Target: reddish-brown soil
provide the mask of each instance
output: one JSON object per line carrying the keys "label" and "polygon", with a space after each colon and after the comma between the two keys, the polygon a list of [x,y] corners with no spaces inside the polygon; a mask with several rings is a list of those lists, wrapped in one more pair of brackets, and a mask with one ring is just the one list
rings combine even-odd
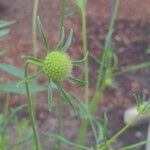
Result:
{"label": "reddish-brown soil", "polygon": [[[150,60],[150,56],[145,53],[150,46],[150,8],[150,0],[123,0],[121,6],[120,13],[117,20],[116,29],[113,38],[113,42],[114,50],[118,57],[119,62],[118,67],[120,68],[128,65],[135,64]],[[16,24],[12,25],[10,34],[0,41],[0,49],[6,49],[9,53],[1,59],[1,62],[10,63],[22,68],[24,61],[21,57],[23,55],[32,54],[32,25],[31,20],[32,6],[31,1],[27,0],[26,1],[16,0],[12,1],[7,0],[0,2],[0,18],[3,19],[16,20]],[[107,112],[110,120],[110,126],[109,135],[111,135],[119,129],[123,124],[123,116],[124,110],[133,105],[134,105],[135,101],[133,93],[139,94],[144,93],[149,97],[150,87],[150,69],[146,69],[138,72],[115,77],[115,81],[117,85],[116,89],[108,88],[104,94],[101,109],[98,113],[101,117],[105,111]],[[104,41],[108,27],[108,21],[110,16],[111,0],[92,0],[88,1],[87,14],[87,18],[88,46],[91,53],[95,53],[96,55],[101,56]],[[51,48],[55,46],[57,42],[59,34],[59,1],[55,0],[55,2],[51,0],[42,0],[40,3],[39,13],[40,12],[41,19],[46,29],[46,31]],[[46,98],[46,93],[38,94],[38,117],[42,130],[54,130],[56,125],[55,113],[51,115],[51,119],[48,119],[50,114],[47,109]],[[72,59],[78,59],[82,57],[81,44],[81,38],[80,19],[77,15],[66,20],[66,26],[68,30],[71,26],[74,30],[74,40],[70,52]],[[146,139],[146,125],[139,128],[132,128],[121,137],[114,145],[116,149],[121,146],[133,143],[139,141]],[[64,132],[68,138],[74,140],[78,130],[77,128],[79,123],[75,117],[70,120],[66,119],[64,123]],[[99,67],[91,58],[90,61],[91,95],[95,84],[95,70]],[[73,85],[69,89],[79,96],[82,96],[83,89]],[[20,102],[20,96],[14,95],[13,93],[11,103],[14,105]],[[74,74],[79,77],[82,77],[82,67],[74,70]],[[64,118],[67,118],[69,112],[68,107],[65,107]],[[38,54],[40,57],[43,56],[40,41],[39,43],[40,51]],[[48,140],[43,140],[46,144],[45,150],[49,147]],[[88,141],[93,141],[90,132]],[[41,137],[45,139],[47,137]]]}

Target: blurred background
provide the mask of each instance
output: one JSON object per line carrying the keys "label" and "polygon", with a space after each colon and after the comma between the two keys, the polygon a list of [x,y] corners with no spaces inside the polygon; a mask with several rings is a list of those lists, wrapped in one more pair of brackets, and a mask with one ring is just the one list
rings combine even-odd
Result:
{"label": "blurred background", "polygon": [[[129,65],[136,64],[146,61],[150,61],[149,49],[150,49],[150,0],[122,0],[120,11],[117,19],[115,32],[113,38],[113,45],[119,61],[119,68]],[[24,61],[21,56],[33,53],[32,52],[32,5],[31,0],[4,0],[6,1],[0,0],[0,19],[9,20],[14,20],[17,22],[11,26],[11,32],[6,36],[0,40],[0,49],[5,49],[8,54],[0,58],[1,62],[9,63],[21,68],[24,66]],[[106,90],[104,95],[101,110],[97,112],[99,116],[103,116],[103,112],[107,112],[110,120],[110,126],[109,135],[111,135],[123,125],[123,114],[126,109],[129,108],[135,104],[133,93],[141,94],[142,93],[149,97],[150,95],[150,70],[148,68],[135,73],[127,74],[118,77],[115,81],[114,87],[111,87]],[[90,51],[100,57],[103,49],[104,40],[108,29],[108,25],[111,13],[112,0],[88,0],[87,7],[87,22],[88,44]],[[39,6],[39,14],[46,31],[47,36],[51,47],[55,47],[56,44],[59,37],[60,19],[59,20],[60,12],[60,5],[59,0],[41,0]],[[73,11],[74,15],[67,18],[65,24],[67,32],[72,27],[74,31],[74,40],[72,44],[70,54],[73,59],[79,59],[82,57],[81,42],[81,24],[79,15]],[[56,121],[55,114],[49,112],[47,108],[46,93],[41,93],[37,95],[37,106],[38,110],[37,117],[39,124],[43,130],[47,129],[54,130]],[[117,148],[121,146],[137,142],[146,139],[147,128],[147,124],[144,124],[135,128],[132,128],[122,136],[119,139],[113,146]],[[64,131],[68,138],[75,140],[78,129],[77,130],[79,123],[77,119],[73,119],[64,121]],[[95,71],[98,66],[93,60],[90,60],[91,96],[95,82]],[[11,94],[11,105],[14,106],[24,102],[25,98],[15,94]],[[83,89],[74,85],[70,85],[69,90],[82,97],[82,93]],[[38,37],[39,44],[38,42],[39,49],[38,56],[43,58],[43,53],[41,43]],[[78,77],[82,77],[82,67],[73,70]],[[76,10],[75,6],[71,2],[67,2],[67,6]],[[68,115],[69,109],[67,108],[63,114],[65,118]],[[93,143],[91,134],[89,132],[89,140],[88,144]],[[27,112],[23,112],[22,116],[27,116]],[[40,79],[39,83],[42,84],[44,79]],[[43,140],[48,146],[48,141]],[[64,83],[67,89],[68,83]],[[2,71],[0,75],[5,75]],[[51,115],[51,119],[49,119],[49,115]],[[144,150],[144,148],[140,149]]]}

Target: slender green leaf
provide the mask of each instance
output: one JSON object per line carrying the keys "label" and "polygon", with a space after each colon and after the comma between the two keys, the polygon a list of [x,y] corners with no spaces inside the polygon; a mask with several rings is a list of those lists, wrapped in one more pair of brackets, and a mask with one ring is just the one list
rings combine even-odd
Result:
{"label": "slender green leaf", "polygon": [[85,61],[88,57],[88,52],[87,52],[84,58],[80,60],[74,61],[72,61],[73,66],[74,65],[77,65],[85,62]]}
{"label": "slender green leaf", "polygon": [[105,42],[105,44],[104,49],[107,50],[111,50],[112,39],[112,35],[114,31],[115,30],[111,30],[107,35]]}
{"label": "slender green leaf", "polygon": [[45,33],[44,29],[40,20],[40,18],[41,17],[37,16],[37,23],[38,27],[41,37],[44,48],[46,52],[47,53],[49,49],[49,46],[48,41],[46,37],[46,33]]}
{"label": "slender green leaf", "polygon": [[6,29],[1,29],[0,32],[0,37],[7,35],[10,31],[7,27]]}
{"label": "slender green leaf", "polygon": [[18,113],[24,108],[28,105],[27,104],[23,104],[21,105],[16,107],[12,109],[11,108],[11,112],[6,121],[4,124],[4,128],[2,132],[4,132],[2,134],[6,132],[9,126],[11,120],[15,118]]}
{"label": "slender green leaf", "polygon": [[69,94],[69,96],[71,99],[73,104],[76,109],[77,114],[82,118],[83,118],[87,119],[88,117],[87,113],[88,113],[87,109],[88,111],[87,105],[82,102],[82,100],[81,100],[72,94]]}
{"label": "slender green leaf", "polygon": [[114,76],[124,74],[125,73],[134,72],[138,70],[150,67],[150,62],[145,62],[140,64],[128,66],[121,69],[121,71],[119,71],[113,74]]}
{"label": "slender green leaf", "polygon": [[21,86],[20,85],[30,81],[34,80],[40,76],[43,71],[44,70],[41,70],[31,75],[26,78],[25,78],[22,80],[18,82],[17,87]]}
{"label": "slender green leaf", "polygon": [[62,96],[66,102],[68,102],[72,107],[74,111],[75,111],[73,103],[72,104],[71,99],[69,95],[68,94],[59,83],[56,83],[57,88],[58,88],[62,95]]}
{"label": "slender green leaf", "polygon": [[71,29],[68,36],[67,40],[65,44],[62,48],[61,50],[64,51],[68,50],[68,49],[70,46],[72,41],[73,35],[73,30]]}
{"label": "slender green leaf", "polygon": [[113,63],[112,70],[114,70],[118,68],[118,58],[116,54],[114,52],[112,56],[113,56]]}
{"label": "slender green leaf", "polygon": [[97,127],[98,141],[98,143],[100,143],[104,141],[103,127],[101,123],[97,121],[96,123]]}
{"label": "slender green leaf", "polygon": [[65,31],[63,26],[60,31],[60,35],[58,45],[57,43],[56,49],[62,50],[61,49],[64,43],[65,35]]}
{"label": "slender green leaf", "polygon": [[93,54],[90,54],[90,55],[94,60],[96,63],[100,65],[100,60],[97,58],[98,57]]}
{"label": "slender green leaf", "polygon": [[26,136],[18,142],[13,145],[12,147],[13,149],[19,147],[20,146],[24,146],[22,145],[29,143],[30,141],[31,143],[33,139],[33,135],[31,135],[27,137]]}
{"label": "slender green leaf", "polygon": [[118,150],[132,150],[136,148],[144,145],[148,143],[150,143],[150,141],[148,140],[146,141],[144,141],[134,144],[121,148]]}
{"label": "slender green leaf", "polygon": [[[18,81],[16,82],[12,82],[0,84],[0,92],[16,93],[19,94],[26,94],[26,90],[24,85],[20,85],[18,88],[17,85]],[[37,84],[34,83],[30,85],[30,91],[31,93],[35,93],[47,90],[45,89],[46,88]]]}
{"label": "slender green leaf", "polygon": [[8,73],[9,74],[19,78],[23,78],[22,79],[24,78],[24,74],[23,70],[20,69],[12,65],[4,63],[0,63],[0,70],[2,70]]}
{"label": "slender green leaf", "polygon": [[109,123],[108,120],[107,114],[105,112],[104,117],[103,128],[103,132],[102,132],[104,139],[104,146],[106,150],[108,147],[107,142],[108,128]]}
{"label": "slender green leaf", "polygon": [[8,120],[12,120],[16,115],[26,107],[27,107],[27,104],[23,104],[19,106],[18,106],[15,108],[11,109],[11,115],[10,115]]}
{"label": "slender green leaf", "polygon": [[89,148],[84,146],[83,146],[73,143],[70,141],[64,138],[64,137],[52,132],[45,132],[44,134],[48,135],[47,136],[55,138],[59,140],[65,144],[76,147],[81,148],[84,150],[89,150]]}
{"label": "slender green leaf", "polygon": [[81,85],[85,85],[87,83],[85,81],[78,79],[72,76],[68,76],[68,80],[69,79],[75,83]]}
{"label": "slender green leaf", "polygon": [[0,20],[0,28],[3,28],[15,23],[15,21],[8,21]]}
{"label": "slender green leaf", "polygon": [[79,107],[79,110],[81,114],[83,114],[86,119],[88,119],[92,129],[96,143],[98,144],[98,140],[97,131],[95,124],[95,119],[92,114],[91,114],[87,105],[85,104],[80,100],[78,100],[75,96],[75,100]]}
{"label": "slender green leaf", "polygon": [[52,100],[52,81],[50,80],[48,80],[48,109],[51,110]]}
{"label": "slender green leaf", "polygon": [[39,66],[42,66],[43,62],[41,59],[31,56],[24,56],[22,57],[28,60],[33,62],[31,63],[37,65]]}

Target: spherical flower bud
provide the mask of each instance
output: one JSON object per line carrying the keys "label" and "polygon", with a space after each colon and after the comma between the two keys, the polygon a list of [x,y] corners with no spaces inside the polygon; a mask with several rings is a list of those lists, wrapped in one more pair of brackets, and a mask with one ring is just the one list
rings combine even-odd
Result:
{"label": "spherical flower bud", "polygon": [[56,51],[53,51],[47,54],[47,55],[44,60],[43,64],[43,68],[44,72],[48,77],[49,79],[58,81],[62,80],[70,74],[72,69],[72,65],[71,60],[69,56],[63,52],[55,50]]}

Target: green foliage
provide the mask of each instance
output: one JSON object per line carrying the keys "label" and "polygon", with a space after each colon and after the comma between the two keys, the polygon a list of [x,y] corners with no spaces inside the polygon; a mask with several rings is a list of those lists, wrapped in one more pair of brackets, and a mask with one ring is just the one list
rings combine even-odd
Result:
{"label": "green foliage", "polygon": [[40,20],[40,18],[38,15],[37,19],[37,23],[38,27],[41,37],[43,45],[44,48],[46,52],[49,50],[48,38],[47,40],[46,35],[44,29]]}
{"label": "green foliage", "polygon": [[[114,78],[118,75],[139,70],[150,66],[150,62],[144,62],[140,64],[128,66],[119,70],[117,66],[118,64],[118,59],[112,47],[112,36],[115,29],[115,21],[119,10],[120,0],[114,1],[112,14],[108,32],[105,39],[102,56],[99,58],[94,55],[88,55],[89,51],[87,47],[86,14],[86,0],[73,0],[78,7],[80,11],[82,26],[82,40],[83,58],[80,60],[72,60],[66,52],[71,45],[73,37],[73,31],[71,28],[66,38],[65,33],[64,22],[66,6],[65,0],[61,0],[61,21],[60,36],[55,48],[50,48],[46,33],[39,17],[34,16],[33,29],[36,29],[36,24],[42,41],[43,48],[45,52],[45,59],[39,59],[36,55],[32,56],[24,56],[25,60],[24,70],[12,65],[4,63],[0,63],[0,70],[19,79],[11,81],[6,78],[1,78],[0,91],[2,93],[9,93],[26,94],[28,105],[27,103],[31,123],[27,120],[19,120],[17,116],[27,105],[24,105],[14,108],[9,112],[7,103],[5,112],[0,115],[0,149],[6,150],[11,146],[12,150],[18,150],[29,144],[31,149],[41,150],[42,148],[39,138],[35,117],[35,110],[33,107],[33,102],[31,94],[47,90],[48,95],[47,98],[48,109],[51,110],[53,101],[53,89],[57,90],[60,97],[58,100],[58,119],[58,127],[57,134],[54,132],[44,132],[48,137],[56,139],[58,143],[58,150],[61,150],[61,143],[68,145],[77,149],[78,150],[106,150],[111,149],[113,142],[120,136],[137,120],[138,116],[130,123],[126,125],[118,131],[110,138],[108,137],[109,123],[107,115],[105,113],[103,120],[96,116],[96,111],[102,98],[104,91],[113,84]],[[71,106],[73,113],[81,118],[81,123],[78,142],[74,143],[64,137],[61,130],[62,118],[61,114],[62,110],[62,99]],[[82,100],[75,95],[70,93],[64,89],[62,82],[63,80],[71,81],[76,84],[84,86],[84,99]],[[99,67],[95,74],[96,82],[95,91],[93,91],[93,95],[90,94],[89,63],[89,57],[93,58]],[[136,97],[137,103],[137,111],[142,115],[150,112],[150,107],[149,102],[145,101],[145,97]],[[14,23],[14,21],[4,21],[0,20],[0,38],[9,32],[8,26]],[[83,80],[77,78],[72,75],[72,69],[75,65],[83,65]],[[15,127],[16,137],[14,142],[10,146],[8,141],[12,138],[9,132],[10,126],[13,119],[17,122]],[[86,136],[88,132],[88,126],[92,131],[95,142],[92,146],[85,146]],[[149,142],[150,141],[144,141],[139,143],[120,148],[120,150],[127,150],[134,149]],[[41,75],[45,75],[47,77],[46,86],[40,85],[35,82]],[[31,74],[28,72],[29,65],[33,65],[37,67],[35,72]],[[4,55],[6,51],[1,51],[0,56]],[[36,36],[36,30],[32,31]],[[37,40],[35,36],[33,40]],[[68,11],[72,14],[72,11]],[[36,44],[36,41],[32,42]]]}
{"label": "green foliage", "polygon": [[23,70],[20,69],[12,65],[4,63],[0,63],[0,70],[2,70],[9,74],[19,78],[23,78],[24,76]]}
{"label": "green foliage", "polygon": [[[7,116],[6,117],[4,113],[3,115],[1,112],[0,117],[0,149],[4,150],[8,150],[11,146],[11,149],[14,150],[18,149],[19,146],[20,148],[24,145],[30,142],[29,140],[33,139],[32,138],[32,131],[29,126],[29,122],[26,119],[21,121],[18,121],[17,117],[20,112],[27,106],[25,105],[21,105],[14,108],[13,107]],[[13,126],[11,126],[12,122],[13,120],[13,124],[15,120],[16,125],[14,129]],[[15,139],[13,136],[14,132],[12,135],[12,127],[13,129],[13,131],[17,133],[16,134]]]}
{"label": "green foliage", "polygon": [[2,37],[8,34],[10,30],[8,27],[9,25],[10,27],[10,25],[15,23],[15,21],[10,21],[0,20],[0,37]]}
{"label": "green foliage", "polygon": [[[20,94],[25,94],[26,92],[26,90],[23,84],[21,85],[19,85],[19,88],[17,85],[19,81],[15,81],[13,82],[14,81],[6,83],[1,83],[0,86],[0,93],[4,93],[4,92]],[[46,89],[45,87],[34,83],[30,85],[30,89],[31,93],[35,93],[43,91],[47,90]]]}
{"label": "green foliage", "polygon": [[74,1],[77,5],[79,8],[81,12],[81,13],[85,12],[86,6],[87,1],[85,0],[74,0]]}
{"label": "green foliage", "polygon": [[[20,83],[18,80],[14,81],[8,81],[9,80],[4,78],[3,80],[7,80],[7,83],[6,82],[2,82],[0,85],[0,92],[5,92],[14,93],[21,94],[25,94],[25,89],[24,85],[20,85],[18,88],[17,84]],[[12,76],[14,76],[18,78],[23,79],[24,77],[24,75],[23,70],[20,69],[12,65],[4,63],[0,63],[0,69],[1,71],[5,71],[7,73]],[[35,83],[31,85],[30,84],[31,92],[35,93],[36,92],[44,91],[45,89],[45,87],[37,84]],[[31,76],[30,78],[27,80],[31,80]],[[24,80],[20,82],[25,82]],[[35,75],[34,76],[35,78]]]}
{"label": "green foliage", "polygon": [[[68,140],[64,138],[64,137],[52,132],[46,132],[45,134],[50,137],[52,137],[61,141],[65,144],[75,147],[82,148],[84,150],[89,150],[89,148],[87,147],[76,144],[75,144]],[[92,149],[91,148],[91,150],[92,150]]]}

